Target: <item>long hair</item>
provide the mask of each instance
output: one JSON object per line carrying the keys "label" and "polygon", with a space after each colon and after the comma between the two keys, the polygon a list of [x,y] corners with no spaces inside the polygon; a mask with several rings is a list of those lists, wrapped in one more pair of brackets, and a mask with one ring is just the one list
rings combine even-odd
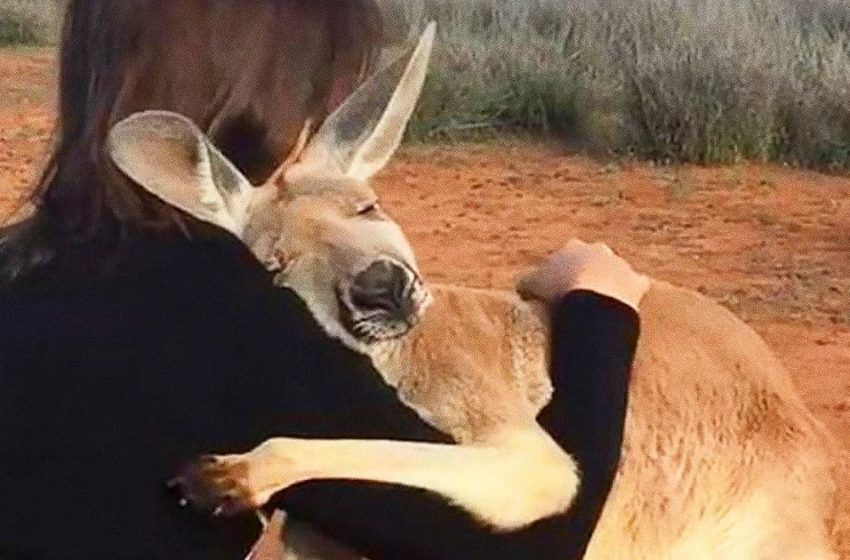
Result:
{"label": "long hair", "polygon": [[51,255],[68,247],[81,248],[93,255],[107,255],[129,231],[187,229],[186,218],[143,192],[115,169],[104,150],[109,128],[136,111],[157,109],[175,111],[193,119],[254,184],[262,183],[287,156],[308,118],[319,122],[363,78],[377,56],[381,40],[381,13],[371,0],[69,0],[64,23],[60,51],[58,120],[55,146],[32,197],[36,210],[34,217],[0,233],[0,277],[14,278],[51,259]]}

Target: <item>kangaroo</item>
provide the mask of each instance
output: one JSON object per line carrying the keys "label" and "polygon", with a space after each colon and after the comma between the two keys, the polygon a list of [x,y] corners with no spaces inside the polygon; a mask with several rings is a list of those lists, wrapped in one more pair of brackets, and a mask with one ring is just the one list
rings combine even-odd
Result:
{"label": "kangaroo", "polygon": [[[117,167],[144,188],[179,209],[237,235],[270,270],[281,287],[296,291],[329,335],[370,358],[401,400],[436,428],[453,437],[457,445],[430,445],[402,442],[273,439],[245,454],[213,457],[198,467],[220,500],[219,513],[256,509],[287,486],[314,479],[341,478],[401,484],[437,492],[497,531],[508,531],[567,510],[582,480],[575,463],[536,423],[535,416],[554,397],[547,371],[548,324],[545,309],[510,292],[425,284],[411,247],[399,226],[383,210],[367,181],[387,163],[397,148],[421,91],[434,38],[432,25],[415,48],[368,81],[313,134],[303,134],[305,147],[263,186],[255,189],[188,119],[166,112],[139,113],[114,127],[109,148]],[[726,309],[691,291],[656,280],[641,306],[642,332],[634,364],[623,460],[611,495],[587,553],[586,559],[834,560],[827,522],[836,490],[831,466],[835,445],[801,400],[785,370],[760,337]]]}

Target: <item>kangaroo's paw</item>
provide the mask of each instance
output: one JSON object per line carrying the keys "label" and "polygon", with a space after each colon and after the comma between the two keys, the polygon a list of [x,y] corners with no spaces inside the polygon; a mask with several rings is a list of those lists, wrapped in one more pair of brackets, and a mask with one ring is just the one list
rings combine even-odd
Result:
{"label": "kangaroo's paw", "polygon": [[177,496],[181,505],[193,508],[203,513],[219,516],[233,516],[263,507],[270,497],[252,487],[251,466],[247,456],[239,455],[217,456],[209,455],[181,466],[176,475],[167,485]]}

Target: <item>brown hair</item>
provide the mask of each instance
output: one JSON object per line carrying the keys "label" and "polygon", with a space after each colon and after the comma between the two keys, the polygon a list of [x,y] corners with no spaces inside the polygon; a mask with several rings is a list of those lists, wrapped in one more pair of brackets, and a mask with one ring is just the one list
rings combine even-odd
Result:
{"label": "brown hair", "polygon": [[[185,227],[184,218],[142,192],[114,168],[103,149],[108,131],[117,122],[136,111],[155,109],[175,111],[193,119],[252,182],[261,183],[285,159],[307,119],[320,120],[363,78],[376,55],[381,38],[380,13],[372,0],[69,0],[60,50],[59,111],[56,145],[33,197],[38,212],[26,225],[27,235],[18,226],[0,233],[0,269],[10,267],[7,256],[14,253],[31,265],[47,259],[52,244],[94,242],[94,249],[103,248],[129,230]],[[40,256],[27,254],[34,237],[42,236]]]}

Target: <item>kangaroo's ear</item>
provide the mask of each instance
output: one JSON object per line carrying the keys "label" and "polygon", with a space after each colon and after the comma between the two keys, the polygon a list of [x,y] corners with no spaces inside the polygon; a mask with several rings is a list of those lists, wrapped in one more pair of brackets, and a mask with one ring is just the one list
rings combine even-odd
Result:
{"label": "kangaroo's ear", "polygon": [[306,174],[341,174],[359,180],[366,180],[382,169],[388,162],[401,143],[407,125],[414,111],[423,87],[435,38],[436,24],[432,22],[426,29],[418,43],[395,61],[371,77],[348,98],[325,122],[302,154],[301,161],[287,172],[287,179],[295,182]]}
{"label": "kangaroo's ear", "polygon": [[254,190],[249,182],[224,155],[216,149],[200,129],[189,119],[179,114],[162,111],[149,111],[135,114],[115,125],[108,136],[108,151],[115,165],[125,174],[143,188],[167,203],[202,221],[221,227],[241,237],[247,221]]}

